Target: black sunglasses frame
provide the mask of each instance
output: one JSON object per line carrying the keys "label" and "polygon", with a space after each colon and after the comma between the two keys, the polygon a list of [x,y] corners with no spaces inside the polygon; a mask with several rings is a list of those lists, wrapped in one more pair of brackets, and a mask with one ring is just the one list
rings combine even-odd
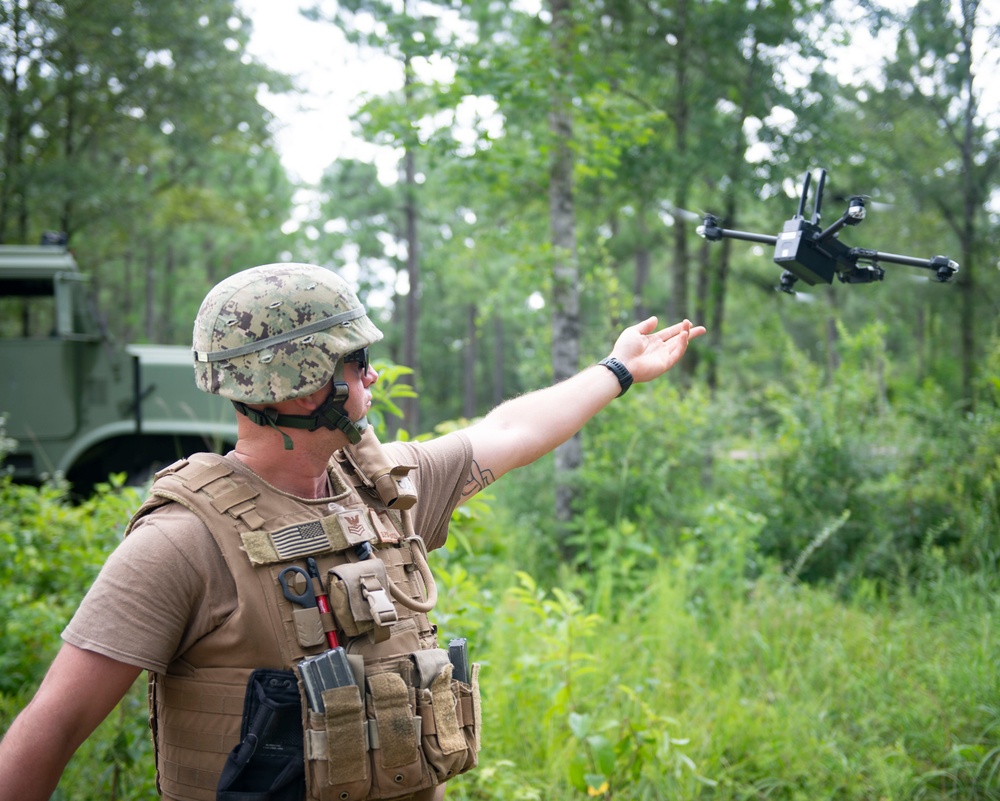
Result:
{"label": "black sunglasses frame", "polygon": [[368,373],[370,367],[369,350],[367,346],[347,354],[343,358],[344,363],[352,362],[357,363],[363,375]]}

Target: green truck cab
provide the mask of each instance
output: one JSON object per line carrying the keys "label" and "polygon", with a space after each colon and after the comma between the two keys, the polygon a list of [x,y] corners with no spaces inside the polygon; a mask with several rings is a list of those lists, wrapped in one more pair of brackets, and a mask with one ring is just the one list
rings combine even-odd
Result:
{"label": "green truck cab", "polygon": [[78,493],[85,493],[113,473],[125,473],[132,482],[144,481],[153,470],[191,452],[210,450],[224,453],[236,440],[235,412],[228,400],[199,391],[195,385],[191,349],[182,346],[118,345],[104,333],[87,277],[79,269],[71,253],[62,245],[18,246],[0,245],[0,416],[6,416],[6,435],[17,442],[5,457],[2,469],[11,471],[16,482],[35,483],[61,473]]}

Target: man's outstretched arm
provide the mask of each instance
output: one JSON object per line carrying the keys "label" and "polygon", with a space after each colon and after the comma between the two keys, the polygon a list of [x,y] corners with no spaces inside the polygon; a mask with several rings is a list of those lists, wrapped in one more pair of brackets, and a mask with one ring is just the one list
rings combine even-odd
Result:
{"label": "man's outstretched arm", "polygon": [[[621,389],[616,375],[603,365],[592,365],[574,376],[552,386],[517,397],[498,406],[481,420],[465,430],[473,449],[473,476],[464,495],[465,500],[508,471],[529,464],[570,439],[597,413],[617,397]],[[652,317],[625,330],[619,337],[610,355],[622,362],[631,374],[635,383],[644,383],[662,376],[682,358],[691,339],[705,333],[705,329],[685,321],[657,331],[657,319]]]}
{"label": "man's outstretched arm", "polygon": [[0,743],[0,801],[27,801],[48,799],[54,791],[69,759],[80,745],[116,706],[141,672],[140,668],[64,643],[34,697],[14,721]]}

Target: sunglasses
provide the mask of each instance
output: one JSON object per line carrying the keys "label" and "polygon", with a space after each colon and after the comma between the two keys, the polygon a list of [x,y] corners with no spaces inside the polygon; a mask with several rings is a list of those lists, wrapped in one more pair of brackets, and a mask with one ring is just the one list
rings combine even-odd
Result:
{"label": "sunglasses", "polygon": [[343,358],[344,363],[352,362],[358,364],[362,375],[367,375],[370,365],[368,346],[360,349],[347,354]]}

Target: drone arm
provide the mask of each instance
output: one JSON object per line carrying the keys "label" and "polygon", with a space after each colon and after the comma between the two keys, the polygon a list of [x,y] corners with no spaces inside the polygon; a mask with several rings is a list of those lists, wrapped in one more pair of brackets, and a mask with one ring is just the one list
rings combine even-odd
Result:
{"label": "drone arm", "polygon": [[771,235],[767,235],[722,228],[718,227],[717,219],[711,215],[707,215],[702,225],[698,226],[697,233],[701,236],[711,241],[717,241],[725,237],[740,240],[772,245],[776,245],[777,237]]}
{"label": "drone arm", "polygon": [[950,280],[959,269],[959,264],[945,256],[936,256],[930,259],[926,259],[859,248],[852,248],[851,253],[855,259],[861,259],[875,263],[881,261],[933,270],[938,281],[944,282]]}
{"label": "drone arm", "polygon": [[729,229],[717,229],[721,232],[720,237],[726,237],[734,239],[771,245],[775,245],[778,237],[771,235],[760,234]]}

